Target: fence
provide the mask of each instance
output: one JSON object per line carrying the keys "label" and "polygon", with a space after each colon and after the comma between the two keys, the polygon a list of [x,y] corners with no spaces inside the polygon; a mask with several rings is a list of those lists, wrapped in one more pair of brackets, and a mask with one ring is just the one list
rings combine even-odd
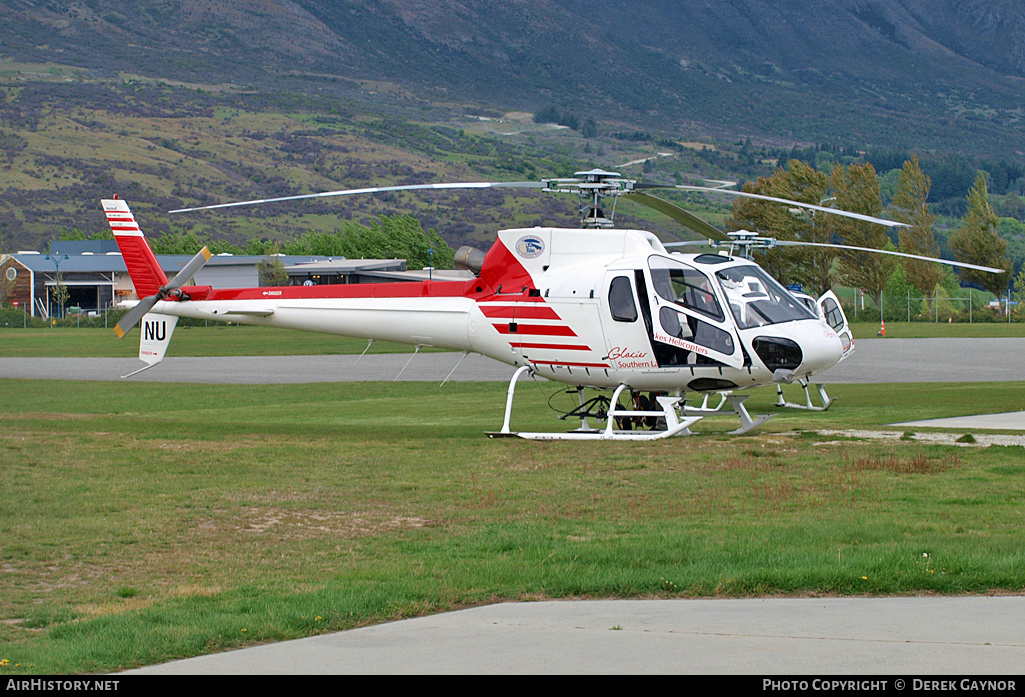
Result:
{"label": "fence", "polygon": [[930,297],[912,295],[909,291],[905,296],[883,295],[881,309],[875,297],[848,288],[836,292],[846,315],[850,321],[878,321],[882,319],[891,321],[950,322],[1025,322],[1025,312],[1016,301],[1005,298],[995,298],[991,293],[970,289],[963,289],[967,294],[960,297],[937,295]]}

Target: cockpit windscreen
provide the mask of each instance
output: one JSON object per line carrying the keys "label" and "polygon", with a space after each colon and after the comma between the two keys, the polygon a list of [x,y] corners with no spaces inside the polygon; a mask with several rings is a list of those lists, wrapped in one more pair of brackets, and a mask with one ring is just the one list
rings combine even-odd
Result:
{"label": "cockpit windscreen", "polygon": [[729,301],[732,312],[740,328],[744,329],[798,320],[815,319],[816,315],[798,301],[776,281],[759,267],[752,265],[727,268],[716,271],[716,276],[722,286]]}

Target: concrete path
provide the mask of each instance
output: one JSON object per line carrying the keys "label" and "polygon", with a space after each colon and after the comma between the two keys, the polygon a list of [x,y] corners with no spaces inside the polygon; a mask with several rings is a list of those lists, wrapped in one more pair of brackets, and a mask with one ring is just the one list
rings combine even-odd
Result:
{"label": "concrete path", "polygon": [[1025,411],[957,417],[896,423],[890,425],[902,427],[918,427],[941,428],[956,430],[961,429],[981,429],[1025,431]]}
{"label": "concrete path", "polygon": [[725,674],[809,676],[862,675],[903,677],[911,690],[913,677],[953,675],[1021,675],[1025,664],[1025,597],[884,598],[562,601],[499,604],[163,664],[129,672],[149,675],[286,674]]}

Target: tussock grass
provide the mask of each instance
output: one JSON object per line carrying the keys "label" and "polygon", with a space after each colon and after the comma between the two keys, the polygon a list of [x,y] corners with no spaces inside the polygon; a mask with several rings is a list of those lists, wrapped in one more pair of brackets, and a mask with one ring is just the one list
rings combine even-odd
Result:
{"label": "tussock grass", "polygon": [[[934,445],[911,441],[844,440],[818,435],[818,429],[873,427],[897,420],[1022,408],[1023,385],[834,386],[839,405],[824,413],[788,413],[743,438],[723,435],[736,426],[730,419],[706,418],[697,436],[650,443],[544,443],[486,439],[482,432],[501,423],[506,385],[374,383],[238,386],[0,380],[0,453],[0,646],[1,674],[99,672],[508,599],[564,597],[733,597],[757,595],[963,593],[1025,590],[1025,539],[1020,526],[1025,489],[1024,448]],[[551,388],[519,391],[513,427],[541,430],[564,428],[545,404]],[[755,413],[770,409],[776,396],[767,390],[748,403]]]}

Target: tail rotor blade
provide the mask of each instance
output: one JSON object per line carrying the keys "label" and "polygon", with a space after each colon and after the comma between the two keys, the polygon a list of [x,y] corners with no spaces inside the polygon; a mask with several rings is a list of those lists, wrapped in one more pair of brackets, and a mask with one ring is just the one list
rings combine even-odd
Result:
{"label": "tail rotor blade", "polygon": [[122,318],[115,327],[115,332],[119,338],[123,338],[157,302],[166,298],[169,293],[183,286],[213,255],[205,245],[168,284],[159,289],[158,293],[144,298]]}
{"label": "tail rotor blade", "polygon": [[192,278],[195,274],[213,255],[205,245],[181,270],[162,290],[167,291],[174,290],[184,285],[188,280]]}
{"label": "tail rotor blade", "polygon": [[144,298],[123,317],[113,329],[119,338],[123,338],[142,318],[156,303],[160,299],[158,295],[154,295]]}

